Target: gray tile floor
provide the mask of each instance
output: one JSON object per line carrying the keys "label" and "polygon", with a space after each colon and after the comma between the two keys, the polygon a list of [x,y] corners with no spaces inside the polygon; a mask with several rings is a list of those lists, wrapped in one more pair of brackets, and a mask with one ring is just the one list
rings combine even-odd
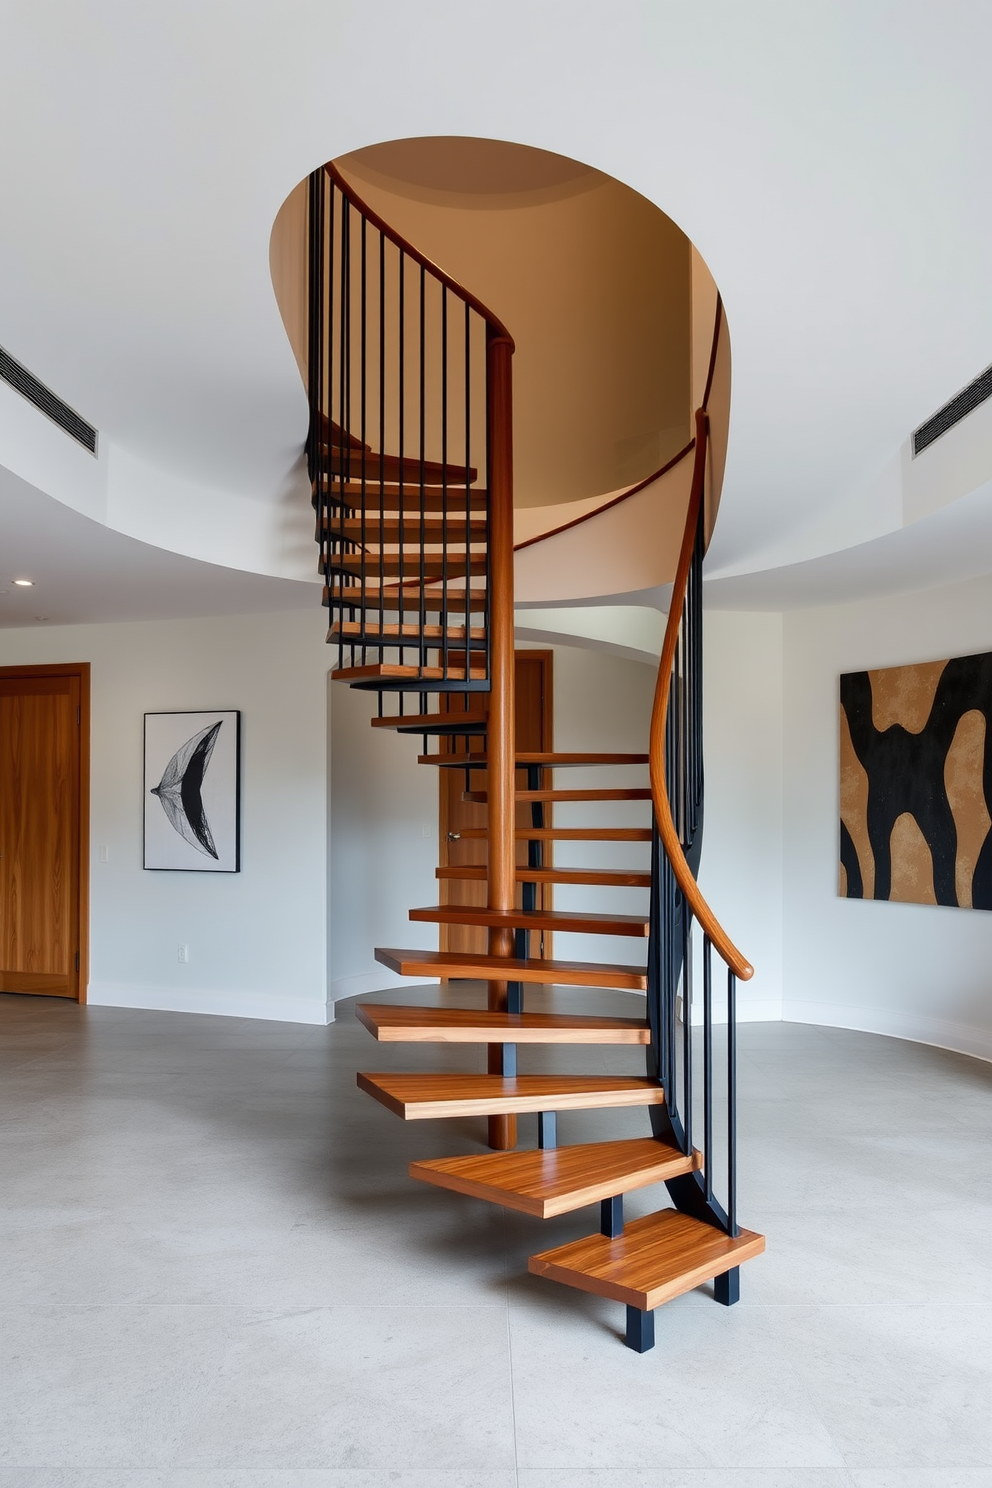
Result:
{"label": "gray tile floor", "polygon": [[[478,1150],[479,1122],[402,1124],[354,1089],[354,1068],[472,1067],[473,1053],[377,1047],[347,1012],[330,1029],[185,1015],[79,1007],[61,1000],[0,996],[2,1263],[0,1267],[0,1488],[808,1488],[990,1488],[992,1470],[992,1066],[930,1048],[841,1031],[775,1023],[742,1027],[741,1220],[768,1234],[768,1254],[743,1269],[741,1304],[726,1311],[701,1289],[659,1311],[657,1349],[640,1357],[621,1347],[622,1308],[527,1276],[528,1253],[596,1227],[591,1211],[541,1224],[409,1182],[410,1157]],[[560,1118],[564,1142],[647,1130],[636,1112]],[[564,1052],[561,1068],[635,1069],[636,1051]],[[650,1190],[629,1207],[634,1214],[665,1203],[664,1191]]]}

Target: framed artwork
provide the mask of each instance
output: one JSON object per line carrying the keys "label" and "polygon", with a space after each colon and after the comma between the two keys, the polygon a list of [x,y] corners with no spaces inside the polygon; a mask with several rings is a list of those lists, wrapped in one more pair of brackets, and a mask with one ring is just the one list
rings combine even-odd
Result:
{"label": "framed artwork", "polygon": [[203,712],[161,712],[144,714],[143,798],[144,802],[143,865],[144,869],[204,872],[240,872],[240,714],[239,710]]}
{"label": "framed artwork", "polygon": [[840,679],[840,896],[992,910],[992,753],[989,736],[992,720],[992,652],[948,660],[845,674]]}

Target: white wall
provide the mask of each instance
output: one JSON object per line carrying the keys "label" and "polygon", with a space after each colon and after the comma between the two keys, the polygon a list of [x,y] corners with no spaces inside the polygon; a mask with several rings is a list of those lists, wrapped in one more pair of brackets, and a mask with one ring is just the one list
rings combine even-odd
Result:
{"label": "white wall", "polygon": [[[0,632],[0,665],[89,660],[92,666],[91,799],[91,1002],[322,1023],[326,1020],[326,675],[330,661],[319,611],[198,620],[8,630]],[[242,873],[235,875],[151,872],[142,869],[142,715],[147,710],[233,708],[242,709]],[[180,966],[176,950],[181,942],[189,945],[189,964]],[[100,845],[109,848],[109,862],[99,863]]]}
{"label": "white wall", "polygon": [[721,924],[754,967],[754,978],[739,985],[739,1017],[743,1020],[779,1019],[782,1015],[783,841],[782,784],[783,746],[783,707],[782,684],[783,630],[781,614],[707,611],[704,618],[704,733],[705,815],[699,885]]}
{"label": "white wall", "polygon": [[862,603],[785,615],[785,755],[784,798],[785,1018],[844,1026],[921,1040],[992,1058],[992,914],[982,912],[838,898],[838,677],[841,672],[945,658],[992,648],[992,579]]}

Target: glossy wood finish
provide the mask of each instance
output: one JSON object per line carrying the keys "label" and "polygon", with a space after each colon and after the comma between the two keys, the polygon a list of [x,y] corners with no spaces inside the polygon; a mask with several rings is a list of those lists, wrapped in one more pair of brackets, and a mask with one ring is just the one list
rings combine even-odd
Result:
{"label": "glossy wood finish", "polygon": [[529,1272],[648,1311],[688,1291],[765,1251],[764,1236],[745,1230],[734,1240],[712,1227],[670,1208],[629,1223],[620,1237],[611,1240],[598,1233],[530,1257]]}
{"label": "glossy wood finish", "polygon": [[[452,626],[446,630],[439,626],[408,624],[382,624],[371,622],[365,623],[337,620],[329,628],[327,634],[328,642],[341,637],[358,640],[363,636],[370,639],[393,641],[407,640],[414,641],[420,639],[436,641],[440,645],[446,637],[450,643],[464,645],[466,638],[466,626]],[[469,640],[483,642],[487,632],[481,627],[471,627],[468,633]]]}
{"label": "glossy wood finish", "polygon": [[359,1004],[356,1008],[357,1019],[379,1042],[424,1042],[483,1043],[488,1042],[647,1045],[650,1041],[650,1029],[644,1020],[622,1018],[534,1013],[515,1014],[485,1010],[392,1005]]}
{"label": "glossy wood finish", "polygon": [[702,1163],[699,1152],[687,1156],[675,1147],[648,1137],[541,1150],[529,1150],[507,1154],[483,1154],[412,1162],[408,1170],[412,1178],[544,1219],[691,1172]]}
{"label": "glossy wood finish", "polygon": [[575,933],[610,934],[628,937],[647,938],[649,923],[647,915],[591,913],[545,910],[527,911],[516,909],[508,914],[470,906],[442,905],[410,910],[409,917],[412,921],[445,924],[483,925],[492,928],[563,931]]}
{"label": "glossy wood finish", "polygon": [[[605,754],[583,753],[527,752],[517,750],[516,761],[518,768],[530,765],[540,765],[550,768],[571,767],[644,765],[649,762],[648,754]],[[487,755],[483,751],[478,754],[452,753],[433,753],[419,756],[418,762],[450,768],[486,768]]]}
{"label": "glossy wood finish", "polygon": [[[467,525],[464,518],[450,517],[447,523],[440,519],[422,519],[417,515],[403,520],[387,515],[382,519],[377,504],[362,516],[350,517],[341,520],[333,519],[328,525],[333,535],[361,545],[396,544],[402,539],[405,543],[414,543],[418,546],[443,544],[450,549],[464,550],[466,536],[470,536],[472,543],[482,544],[486,541],[487,525],[485,519],[474,518]],[[466,535],[466,524],[470,530]]]}
{"label": "glossy wood finish", "polygon": [[[577,884],[595,886],[650,888],[650,874],[628,870],[603,870],[560,868],[534,869],[517,867],[517,883],[532,881],[544,883]],[[434,871],[438,879],[460,878],[485,878],[485,870],[472,867],[458,868],[452,867],[440,867]]]}
{"label": "glossy wood finish", "polygon": [[[534,828],[517,828],[516,836],[520,840],[612,841],[650,842],[652,834],[650,828]],[[467,839],[486,837],[486,829],[464,829],[461,835]]]}
{"label": "glossy wood finish", "polygon": [[[650,787],[573,790],[546,789],[542,790],[519,790],[515,793],[517,802],[525,803],[544,802],[594,802],[643,801],[652,799]],[[464,800],[484,803],[488,800],[487,791],[467,791],[462,793]]]}
{"label": "glossy wood finish", "polygon": [[[412,511],[447,511],[452,520],[466,511],[486,512],[488,495],[486,490],[477,486],[432,487],[426,484],[421,490],[419,479],[414,486],[386,482],[381,489],[378,481],[367,482],[364,488],[360,482],[330,482],[330,501],[351,511],[369,510],[378,513],[381,509],[387,512]],[[313,482],[314,490],[320,489],[318,482]]]}
{"label": "glossy wood finish", "polygon": [[0,668],[0,991],[62,996],[84,1001],[87,981],[88,879],[88,817],[89,665],[83,664]]}
{"label": "glossy wood finish", "polygon": [[680,889],[698,923],[728,967],[742,980],[750,979],[754,969],[730,939],[701,893],[683,852],[671,813],[665,774],[665,742],[670,686],[700,512],[704,495],[708,426],[706,412],[701,408],[695,414],[696,440],[693,477],[679,561],[673,586],[653,706],[650,736],[650,767],[655,815],[663,845]]}
{"label": "glossy wood finish", "polygon": [[602,987],[639,991],[646,991],[646,974],[643,968],[571,961],[506,958],[446,952],[376,948],[375,959],[401,976],[462,978],[490,980],[497,970],[505,970],[507,980],[532,984]]}
{"label": "glossy wood finish", "polygon": [[[439,667],[423,667],[407,666],[391,663],[375,663],[354,667],[334,668],[331,673],[332,679],[351,683],[381,679],[385,681],[412,680],[463,680],[466,674],[465,668],[449,667],[447,671]],[[481,680],[485,677],[484,667],[474,668],[469,669],[471,677]]]}
{"label": "glossy wood finish", "polygon": [[462,712],[446,712],[442,711],[423,714],[387,715],[371,718],[370,723],[373,728],[391,729],[401,733],[448,735],[460,735],[485,732],[488,721],[488,713],[476,711]]}
{"label": "glossy wood finish", "polygon": [[[512,338],[489,329],[486,335],[489,517],[488,578],[490,597],[490,677],[487,784],[488,792],[487,905],[492,911],[511,912],[515,901],[515,710],[513,498]],[[488,950],[491,961],[511,958],[514,950],[514,933],[503,925],[488,929]],[[516,1145],[516,1122],[489,1120],[489,1146],[497,1150],[507,1150]],[[488,984],[488,1004],[492,1011],[506,1011],[509,994],[508,980],[494,977]],[[503,1050],[492,1044],[487,1063],[493,1074],[502,1068]]]}
{"label": "glossy wood finish", "polygon": [[351,575],[360,575],[364,565],[374,566],[376,576],[399,577],[426,583],[441,582],[442,572],[446,569],[449,579],[464,578],[468,573],[481,577],[487,573],[487,561],[485,555],[474,555],[468,560],[463,552],[450,554],[444,558],[439,550],[435,552],[408,552],[401,558],[398,553],[376,554],[371,560],[361,553],[343,553],[335,551],[320,560],[317,573],[324,574],[325,566],[331,570]]}
{"label": "glossy wood finish", "polygon": [[[346,587],[334,596],[344,605],[352,604],[359,610],[365,605],[371,610],[396,609],[398,597],[402,595],[404,609],[413,613],[422,607],[428,612],[436,612],[445,607],[449,613],[483,613],[485,601],[485,590],[474,586],[470,590],[449,588],[446,606],[440,589],[421,588],[417,585],[406,584],[382,589],[370,587],[363,593],[360,587]],[[329,591],[325,585],[323,592],[323,604],[328,605]]]}
{"label": "glossy wood finish", "polygon": [[656,1081],[643,1077],[601,1076],[556,1076],[534,1075],[511,1077],[489,1074],[413,1074],[360,1072],[357,1076],[358,1087],[405,1120],[435,1119],[448,1117],[506,1115],[533,1112],[658,1105],[664,1103],[664,1091]]}

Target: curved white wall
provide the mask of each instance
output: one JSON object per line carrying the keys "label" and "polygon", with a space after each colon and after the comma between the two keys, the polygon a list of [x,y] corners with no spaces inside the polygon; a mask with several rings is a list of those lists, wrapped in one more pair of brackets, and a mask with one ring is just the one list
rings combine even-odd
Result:
{"label": "curved white wall", "polygon": [[837,894],[838,818],[838,677],[841,672],[939,659],[992,649],[992,578],[864,603],[787,614],[784,618],[784,894],[785,1018],[836,1025],[921,1040],[992,1059],[992,914],[962,909],[840,899]]}

